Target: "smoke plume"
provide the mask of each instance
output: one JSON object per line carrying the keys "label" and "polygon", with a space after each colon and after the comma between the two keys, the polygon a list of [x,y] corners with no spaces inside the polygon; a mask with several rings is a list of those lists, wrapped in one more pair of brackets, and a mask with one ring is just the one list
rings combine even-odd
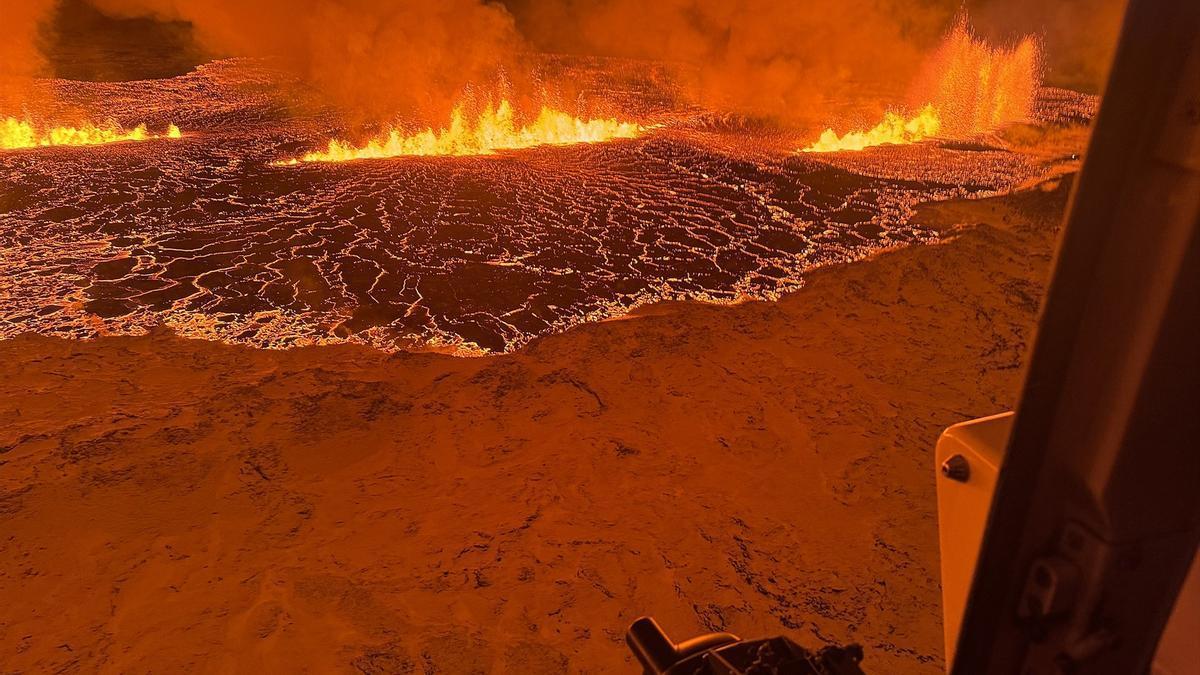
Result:
{"label": "smoke plume", "polygon": [[780,2],[773,0],[568,0],[557,2],[512,0],[508,3],[524,33],[539,49],[661,59],[689,63],[699,70],[697,93],[705,103],[792,118],[804,118],[842,98],[881,99],[900,90],[921,73],[921,63],[965,11],[977,31],[993,44],[1017,46],[1029,34],[1041,36],[1049,58],[1045,64],[1050,83],[1096,92],[1103,85],[1126,0],[840,0],[836,2]]}
{"label": "smoke plume", "polygon": [[516,70],[515,64],[521,41],[510,14],[499,4],[477,0],[307,0],[91,0],[100,10],[113,15],[132,16],[148,15],[191,22],[198,41],[215,54],[276,58],[345,110],[367,118],[386,119],[400,112],[420,111],[433,117],[446,117],[455,98],[470,84],[492,86],[500,76]]}
{"label": "smoke plume", "polygon": [[6,114],[18,114],[27,106],[32,95],[31,79],[45,74],[46,66],[40,44],[41,27],[55,5],[55,0],[3,0],[4,5],[0,12],[5,34],[4,39],[0,40],[0,117]]}
{"label": "smoke plume", "polygon": [[[198,41],[215,56],[273,57],[358,121],[385,121],[415,113],[429,120],[444,120],[464,91],[474,87],[487,92],[507,82],[516,93],[535,94],[528,55],[537,51],[647,58],[679,63],[692,75],[685,85],[696,100],[711,106],[790,120],[819,119],[839,100],[869,101],[881,108],[891,104],[919,74],[921,62],[965,7],[978,33],[1001,45],[1031,32],[1045,35],[1048,82],[1096,91],[1101,87],[1125,0],[899,0],[780,1],[776,0],[391,0],[86,0],[106,14],[122,17],[148,17],[189,22]],[[58,3],[54,0],[1,0],[6,37],[0,44],[0,107],[28,105],[29,79],[48,72],[39,40]]]}
{"label": "smoke plume", "polygon": [[771,0],[578,0],[550,3],[522,0],[510,3],[524,32],[540,49],[659,59],[682,62],[697,67],[697,95],[706,104],[787,118],[808,116],[826,100],[850,90],[887,88],[907,81],[919,63],[921,53],[946,25],[953,11],[916,1],[874,0],[841,0],[837,2],[781,2]]}
{"label": "smoke plume", "polygon": [[1107,75],[1126,6],[1126,0],[1056,0],[1052,2],[1041,0],[978,0],[969,7],[975,29],[990,40],[1002,39],[1018,33],[1037,33],[1043,37],[1046,47],[1047,83],[1063,86],[1094,93],[1101,90]]}

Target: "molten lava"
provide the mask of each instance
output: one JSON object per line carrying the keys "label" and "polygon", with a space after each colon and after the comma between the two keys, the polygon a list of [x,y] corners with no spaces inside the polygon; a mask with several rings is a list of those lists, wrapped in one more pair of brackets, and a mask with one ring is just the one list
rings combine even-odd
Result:
{"label": "molten lava", "polygon": [[930,137],[964,138],[993,132],[1009,124],[1027,121],[1032,116],[1034,99],[1041,84],[1041,45],[1035,38],[1027,37],[1011,48],[994,47],[972,33],[965,18],[958,21],[939,47],[929,58],[912,88],[910,98],[922,111],[907,121],[897,113],[888,113],[882,123],[868,131],[851,131],[842,136],[828,128],[817,142],[805,148],[805,152],[855,151],[878,145],[915,143]]}
{"label": "molten lava", "polygon": [[910,102],[932,103],[945,119],[943,134],[960,137],[993,132],[1009,124],[1028,121],[1031,117],[1037,92],[1041,84],[1042,62],[1040,41],[1028,36],[1010,48],[996,47],[973,35],[965,19],[958,22],[940,46],[927,61],[911,92]]}
{"label": "molten lava", "polygon": [[326,150],[310,152],[301,158],[287,161],[281,164],[293,165],[302,162],[337,162],[361,159],[375,159],[405,156],[460,156],[493,154],[497,151],[521,149],[544,145],[562,145],[599,142],[637,137],[646,129],[637,124],[610,119],[596,119],[584,120],[544,106],[538,117],[526,126],[518,126],[512,105],[506,99],[496,107],[488,106],[473,123],[469,123],[461,107],[454,109],[449,127],[436,132],[431,129],[408,135],[394,128],[362,145],[331,139]]}
{"label": "molten lava", "polygon": [[165,138],[176,139],[183,137],[180,129],[172,123],[164,133],[156,134],[149,132],[146,125],[142,124],[128,130],[113,124],[102,126],[88,123],[78,127],[59,127],[41,128],[29,121],[9,117],[0,121],[0,150],[8,150],[56,146],[82,146],[135,141],[142,141]]}
{"label": "molten lava", "polygon": [[914,143],[938,135],[942,125],[940,114],[932,105],[928,105],[917,115],[907,120],[896,112],[890,112],[885,115],[884,121],[870,130],[849,132],[839,137],[833,129],[827,129],[818,140],[802,151],[807,152],[859,151],[871,147],[888,144],[903,144]]}

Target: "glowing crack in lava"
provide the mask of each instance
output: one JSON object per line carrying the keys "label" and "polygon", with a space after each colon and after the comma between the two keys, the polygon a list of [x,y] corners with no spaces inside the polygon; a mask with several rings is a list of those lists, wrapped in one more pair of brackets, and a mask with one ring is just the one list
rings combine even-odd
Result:
{"label": "glowing crack in lava", "polygon": [[57,146],[85,146],[160,139],[178,139],[182,137],[180,129],[173,124],[169,125],[166,131],[160,134],[151,133],[144,123],[128,130],[114,124],[102,126],[89,123],[76,127],[59,126],[39,129],[37,125],[29,121],[9,117],[0,122],[0,150],[10,150]]}
{"label": "glowing crack in lava", "polygon": [[459,156],[488,155],[500,150],[514,150],[546,145],[564,145],[605,142],[610,140],[636,138],[645,130],[641,125],[611,119],[582,119],[544,106],[537,118],[526,126],[518,126],[511,103],[505,99],[496,107],[488,106],[471,125],[460,106],[453,111],[450,126],[435,133],[431,128],[409,136],[394,128],[360,146],[341,140],[331,140],[326,150],[310,152],[299,159],[288,160],[280,164],[293,165],[302,162],[338,162],[362,159],[377,159],[407,156]]}
{"label": "glowing crack in lava", "polygon": [[916,143],[932,137],[963,138],[993,132],[1009,124],[1027,121],[1031,118],[1037,92],[1041,85],[1041,46],[1035,38],[1027,37],[1011,48],[995,47],[974,36],[966,20],[961,18],[927,61],[912,88],[911,98],[924,105],[919,113],[909,119],[890,111],[880,124],[868,131],[852,131],[840,136],[832,129],[827,129],[816,142],[802,150],[806,152],[857,151],[876,146]]}

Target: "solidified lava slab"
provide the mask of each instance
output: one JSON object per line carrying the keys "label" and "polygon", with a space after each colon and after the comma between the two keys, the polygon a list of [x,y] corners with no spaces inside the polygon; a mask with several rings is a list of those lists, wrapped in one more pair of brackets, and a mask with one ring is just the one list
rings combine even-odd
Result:
{"label": "solidified lava slab", "polygon": [[[536,337],[663,299],[722,301],[775,297],[802,284],[806,269],[865,257],[875,250],[933,240],[933,234],[909,222],[915,206],[924,201],[996,194],[1044,173],[1053,161],[991,146],[921,145],[825,159],[784,151],[741,151],[746,130],[712,128],[704,111],[672,109],[673,101],[650,81],[622,88],[594,74],[604,65],[588,64],[596,89],[588,93],[657,126],[640,138],[601,144],[541,148],[484,157],[411,158],[283,167],[271,163],[320,145],[339,129],[331,114],[295,101],[260,63],[224,60],[172,79],[118,83],[51,82],[58,100],[125,121],[180,125],[183,140],[0,153],[0,339],[29,331],[78,337],[138,333],[163,323],[182,335],[272,348],[343,341],[363,342],[383,349],[455,347],[463,352],[512,350]],[[1055,89],[1042,104],[1047,119],[1087,118],[1087,99]]]}

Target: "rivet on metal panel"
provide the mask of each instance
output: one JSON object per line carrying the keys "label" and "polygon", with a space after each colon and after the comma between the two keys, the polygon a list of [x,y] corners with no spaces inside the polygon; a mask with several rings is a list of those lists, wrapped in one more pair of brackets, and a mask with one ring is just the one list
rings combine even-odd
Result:
{"label": "rivet on metal panel", "polygon": [[941,469],[944,476],[952,480],[965,483],[969,480],[970,474],[970,467],[967,459],[958,453],[948,458],[942,465]]}

